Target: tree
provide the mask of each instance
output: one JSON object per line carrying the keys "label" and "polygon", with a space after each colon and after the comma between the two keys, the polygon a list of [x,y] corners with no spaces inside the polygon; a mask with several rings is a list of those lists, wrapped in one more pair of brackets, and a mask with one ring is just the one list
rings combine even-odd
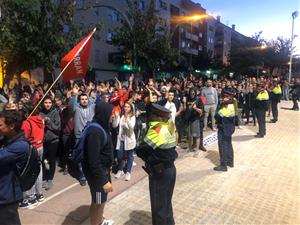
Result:
{"label": "tree", "polygon": [[154,2],[155,1],[151,0],[145,10],[141,10],[138,6],[138,2],[134,0],[127,1],[128,7],[126,14],[132,25],[132,29],[130,26],[124,19],[122,22],[122,26],[115,30],[112,40],[110,43],[121,48],[126,57],[124,58],[130,57],[132,62],[136,60],[138,66],[149,75],[154,75],[155,71],[161,67],[159,66],[175,65],[178,57],[178,51],[170,47],[171,38],[167,27],[163,20],[159,19],[156,13]]}
{"label": "tree", "polygon": [[18,74],[23,71],[33,69],[37,67],[43,67],[46,74],[52,72],[54,68],[58,67],[61,57],[69,51],[79,39],[84,36],[80,28],[76,26],[72,23],[76,1],[65,1],[61,0],[57,1],[49,0],[0,0],[0,4],[2,9],[2,17],[0,23],[0,53],[2,57],[6,59],[8,63],[7,67],[9,75]]}

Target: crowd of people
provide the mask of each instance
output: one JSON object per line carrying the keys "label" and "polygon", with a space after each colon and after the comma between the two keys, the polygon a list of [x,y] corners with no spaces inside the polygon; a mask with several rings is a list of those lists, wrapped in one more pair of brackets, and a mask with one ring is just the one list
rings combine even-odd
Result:
{"label": "crowd of people", "polygon": [[[98,190],[91,176],[103,161],[97,161],[97,156],[91,149],[97,146],[105,146],[107,137],[96,130],[91,130],[87,139],[88,163],[80,162],[75,165],[70,162],[70,156],[74,147],[79,141],[88,122],[97,121],[109,135],[109,139],[113,150],[112,160],[105,163],[107,169],[105,173],[110,172],[109,167],[113,167],[115,179],[123,179],[127,182],[131,179],[135,153],[145,143],[154,148],[168,149],[174,146],[178,149],[183,141],[187,143],[187,152],[192,152],[194,157],[198,157],[201,151],[207,151],[203,142],[204,132],[225,129],[220,124],[226,124],[222,118],[227,114],[235,118],[228,123],[233,123],[233,130],[229,131],[231,137],[235,127],[240,129],[246,125],[259,126],[257,138],[263,138],[266,134],[265,119],[272,112],[271,122],[276,123],[279,118],[277,104],[282,100],[293,100],[292,110],[299,110],[298,102],[300,95],[300,78],[295,79],[292,84],[280,78],[248,77],[237,80],[222,79],[212,80],[194,77],[150,80],[138,82],[132,74],[126,81],[121,82],[117,79],[99,82],[73,81],[67,84],[58,84],[50,91],[48,96],[44,96],[50,85],[46,83],[40,84],[5,86],[0,91],[0,132],[2,136],[2,147],[17,140],[10,140],[14,135],[18,134],[21,141],[26,137],[30,144],[36,148],[41,162],[41,172],[34,186],[29,190],[23,193],[15,183],[9,187],[2,186],[10,179],[14,179],[15,175],[5,170],[0,171],[0,204],[9,204],[18,202],[20,208],[29,208],[44,200],[43,192],[53,189],[57,161],[62,175],[72,174],[75,167],[77,172],[76,177],[82,186],[89,184],[94,205],[91,209],[91,224],[97,224],[102,223],[102,218],[103,208],[95,205],[106,202],[106,196]],[[214,169],[220,171],[227,171],[227,166],[233,167],[233,148],[229,145],[232,139],[226,139],[225,130],[219,138],[219,150],[228,145],[228,156],[226,160],[220,150],[220,165]],[[154,140],[157,123],[149,119],[156,110],[161,111],[155,119],[162,123],[168,122],[174,127],[174,141],[171,137],[165,137],[166,140]],[[112,190],[110,176],[98,174],[104,189],[108,192]],[[1,168],[7,163],[15,160],[11,154],[5,155],[1,149],[0,154],[0,162]],[[109,152],[103,151],[103,158],[109,158]],[[17,166],[19,170],[24,165],[24,160]],[[177,157],[172,150],[172,162]],[[163,164],[164,169],[169,168],[171,164]],[[228,103],[233,107],[228,112]],[[168,223],[173,224],[172,217]],[[25,137],[19,134],[22,130]],[[159,157],[170,157],[161,154]],[[10,133],[4,129],[11,129]],[[138,154],[142,159],[143,154]],[[175,171],[169,171],[174,175]],[[163,129],[164,125],[159,126]]]}

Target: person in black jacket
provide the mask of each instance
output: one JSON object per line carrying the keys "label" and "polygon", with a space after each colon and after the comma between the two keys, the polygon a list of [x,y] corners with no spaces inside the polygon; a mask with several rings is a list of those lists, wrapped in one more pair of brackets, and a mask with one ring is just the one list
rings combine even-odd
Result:
{"label": "person in black jacket", "polygon": [[22,120],[22,116],[19,112],[15,111],[4,111],[0,113],[0,134],[4,137],[1,141],[0,158],[0,217],[1,225],[17,225],[21,224],[18,212],[18,206],[19,202],[23,199],[23,195],[20,184],[19,177],[26,163],[29,152],[29,142],[25,137],[23,131],[21,131]]}
{"label": "person in black jacket", "polygon": [[247,119],[246,124],[249,124],[250,112],[251,110],[251,113],[253,121],[254,124],[252,125],[256,126],[255,107],[254,109],[255,98],[257,94],[256,93],[254,89],[253,84],[249,84],[249,89],[248,89],[246,94],[245,95],[245,107],[246,121]]}
{"label": "person in black jacket", "polygon": [[103,129],[92,127],[88,128],[87,133],[85,139],[85,145],[84,160],[82,163],[82,168],[89,185],[92,201],[90,208],[90,217],[91,225],[97,225],[102,224],[109,225],[113,224],[113,220],[104,219],[103,216],[105,203],[107,200],[107,193],[113,191],[110,174],[110,169],[112,165],[113,161],[113,145],[111,137],[109,128],[109,124],[112,120],[112,115],[113,105],[106,103],[98,102],[95,107],[95,114],[92,122],[98,123]]}
{"label": "person in black jacket", "polygon": [[293,104],[292,110],[299,111],[299,108],[298,101],[300,97],[300,79],[298,78],[297,77],[295,84],[292,86],[291,87],[292,98]]}
{"label": "person in black jacket", "polygon": [[43,177],[45,190],[50,190],[53,186],[53,180],[55,172],[56,166],[56,159],[59,142],[59,138],[61,127],[61,120],[60,115],[58,110],[53,107],[53,103],[51,97],[45,97],[40,114],[43,118],[45,123],[45,132],[44,145],[43,168]]}

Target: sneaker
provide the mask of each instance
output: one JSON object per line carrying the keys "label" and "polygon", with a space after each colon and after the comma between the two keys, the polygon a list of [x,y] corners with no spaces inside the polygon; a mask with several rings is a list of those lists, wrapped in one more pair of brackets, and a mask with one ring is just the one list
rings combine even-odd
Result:
{"label": "sneaker", "polygon": [[87,184],[86,179],[81,179],[79,182],[81,186],[86,186],[86,182]]}
{"label": "sneaker", "polygon": [[131,177],[131,175],[128,171],[125,176],[125,181],[130,181]]}
{"label": "sneaker", "polygon": [[47,186],[47,181],[45,179],[42,184],[42,188],[46,189],[48,185]]}
{"label": "sneaker", "polygon": [[63,175],[68,175],[68,169],[66,167],[63,171]]}
{"label": "sneaker", "polygon": [[136,162],[133,161],[133,165],[131,166],[136,166],[137,165]]}
{"label": "sneaker", "polygon": [[212,128],[212,131],[216,131],[216,129],[214,128]]}
{"label": "sneaker", "polygon": [[38,201],[35,199],[31,200],[25,199],[23,201],[19,203],[19,207],[22,208],[30,208],[35,206],[38,205]]}
{"label": "sneaker", "polygon": [[206,152],[207,150],[203,145],[201,148],[200,146],[200,150]]}
{"label": "sneaker", "polygon": [[110,225],[114,224],[114,221],[112,220],[106,219],[105,218],[101,224],[102,225]]}
{"label": "sneaker", "polygon": [[41,202],[45,200],[44,196],[42,195],[44,194],[36,194],[36,198],[38,202]]}
{"label": "sneaker", "polygon": [[118,174],[115,174],[115,178],[117,179],[124,175],[124,172],[120,170],[116,173]]}

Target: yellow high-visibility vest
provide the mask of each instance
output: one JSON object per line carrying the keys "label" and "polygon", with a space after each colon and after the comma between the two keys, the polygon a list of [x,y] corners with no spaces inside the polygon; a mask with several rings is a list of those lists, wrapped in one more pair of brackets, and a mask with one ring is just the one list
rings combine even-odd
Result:
{"label": "yellow high-visibility vest", "polygon": [[273,93],[276,94],[281,94],[282,92],[281,87],[278,85],[273,88]]}
{"label": "yellow high-visibility vest", "polygon": [[267,100],[269,100],[269,95],[267,91],[263,91],[265,92],[261,92],[257,95],[256,99],[260,101]]}
{"label": "yellow high-visibility vest", "polygon": [[235,111],[234,104],[228,104],[227,106],[223,106],[218,112],[218,114],[222,117],[234,117],[235,115]]}
{"label": "yellow high-visibility vest", "polygon": [[176,146],[176,141],[175,130],[170,126],[169,122],[150,122],[149,124],[149,128],[146,135],[144,139],[145,142],[154,149],[158,148],[165,149],[171,148]]}

